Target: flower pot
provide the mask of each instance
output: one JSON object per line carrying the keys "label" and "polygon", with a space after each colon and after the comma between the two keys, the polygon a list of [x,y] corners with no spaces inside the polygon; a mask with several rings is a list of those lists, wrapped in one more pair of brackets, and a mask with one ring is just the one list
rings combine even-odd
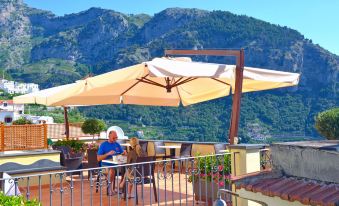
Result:
{"label": "flower pot", "polygon": [[[198,201],[208,202],[209,205],[212,205],[214,200],[218,199],[217,198],[218,193],[218,189],[224,188],[224,186],[219,186],[218,188],[218,183],[213,182],[212,184],[211,181],[207,181],[204,179],[196,180],[194,180],[193,187],[193,191],[195,196],[195,200]],[[228,184],[226,184],[225,187],[228,188]],[[206,188],[206,184],[207,182],[207,186]],[[213,186],[213,190],[212,188]],[[200,187],[200,191],[199,189]]]}

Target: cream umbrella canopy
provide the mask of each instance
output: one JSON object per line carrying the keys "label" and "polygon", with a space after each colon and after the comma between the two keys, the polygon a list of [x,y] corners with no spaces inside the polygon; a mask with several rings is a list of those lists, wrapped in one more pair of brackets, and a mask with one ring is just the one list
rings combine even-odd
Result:
{"label": "cream umbrella canopy", "polygon": [[[122,104],[131,104],[161,106],[179,106],[181,102],[185,106],[229,95],[231,93],[235,93],[232,111],[232,122],[230,134],[230,140],[233,144],[233,139],[237,132],[237,126],[239,119],[239,115],[240,101],[239,92],[248,92],[265,90],[298,85],[300,74],[263,69],[247,67],[231,65],[196,62],[192,62],[189,58],[156,58],[151,61],[146,62],[110,72],[83,80],[58,89],[41,90],[40,95],[35,94],[35,103],[45,104],[49,106],[82,105]],[[24,95],[14,98],[14,103],[32,103],[27,96]],[[243,68],[240,77],[238,68]]]}
{"label": "cream umbrella canopy", "polygon": [[[232,65],[216,64],[211,63],[193,62],[188,59],[183,59],[156,58],[151,61],[124,68],[86,79],[86,89],[66,98],[61,99],[50,104],[51,106],[68,105],[89,105],[112,104],[131,104],[161,106],[179,106],[181,102],[185,106],[229,95],[230,93],[234,93],[235,83],[235,70],[236,66]],[[248,67],[244,67],[242,92],[248,92],[272,89],[297,85],[299,80],[300,74]]]}

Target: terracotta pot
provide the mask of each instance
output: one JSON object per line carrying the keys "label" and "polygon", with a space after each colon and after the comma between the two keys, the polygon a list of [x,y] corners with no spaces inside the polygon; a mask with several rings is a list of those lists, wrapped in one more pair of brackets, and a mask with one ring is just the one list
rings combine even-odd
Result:
{"label": "terracotta pot", "polygon": [[[198,180],[195,180],[193,184],[194,188],[193,189],[195,197],[195,200],[198,201],[208,202],[208,205],[212,205],[214,200],[216,200],[217,199],[218,189],[225,188],[223,187],[218,187],[218,184],[214,182],[212,183],[209,181],[204,180],[206,179],[202,179]],[[207,184],[207,195],[206,192],[206,182]],[[227,183],[225,186],[227,188],[229,187]],[[199,189],[200,187],[200,191]],[[212,191],[213,189],[213,193]]]}

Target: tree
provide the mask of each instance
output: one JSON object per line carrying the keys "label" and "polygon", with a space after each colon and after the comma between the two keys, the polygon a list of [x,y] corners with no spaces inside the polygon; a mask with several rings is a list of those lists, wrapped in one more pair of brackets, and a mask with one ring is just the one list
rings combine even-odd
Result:
{"label": "tree", "polygon": [[102,120],[96,119],[92,118],[94,119],[86,119],[81,128],[82,130],[85,134],[89,134],[93,135],[93,139],[92,143],[94,140],[94,135],[97,134],[98,134],[106,128],[106,124]]}
{"label": "tree", "polygon": [[332,140],[339,139],[339,107],[337,108],[335,108],[319,113],[316,117],[315,127],[320,134],[326,138]]}

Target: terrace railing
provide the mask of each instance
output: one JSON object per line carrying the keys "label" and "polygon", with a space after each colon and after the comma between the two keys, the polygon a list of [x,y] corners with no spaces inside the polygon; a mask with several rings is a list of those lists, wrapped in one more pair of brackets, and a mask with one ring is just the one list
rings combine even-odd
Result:
{"label": "terrace railing", "polygon": [[[229,153],[211,155],[144,162],[94,168],[50,173],[17,177],[5,178],[0,179],[0,183],[10,185],[2,188],[13,188],[8,190],[3,189],[4,194],[10,192],[14,195],[20,193],[28,199],[36,199],[44,205],[135,205],[194,205],[199,202],[202,205],[211,205],[214,200],[219,189],[230,189],[230,178],[231,166]],[[133,185],[133,193],[134,198],[129,198],[124,195],[128,192],[129,185]],[[119,184],[124,187],[122,193],[113,191],[113,188],[119,188]],[[109,170],[114,170],[116,175],[114,179],[107,174]],[[227,196],[222,196],[228,203],[232,199]]]}
{"label": "terrace railing", "polygon": [[0,124],[0,151],[23,150],[43,149],[47,149],[48,145],[47,144],[47,124],[21,125],[8,125]]}

